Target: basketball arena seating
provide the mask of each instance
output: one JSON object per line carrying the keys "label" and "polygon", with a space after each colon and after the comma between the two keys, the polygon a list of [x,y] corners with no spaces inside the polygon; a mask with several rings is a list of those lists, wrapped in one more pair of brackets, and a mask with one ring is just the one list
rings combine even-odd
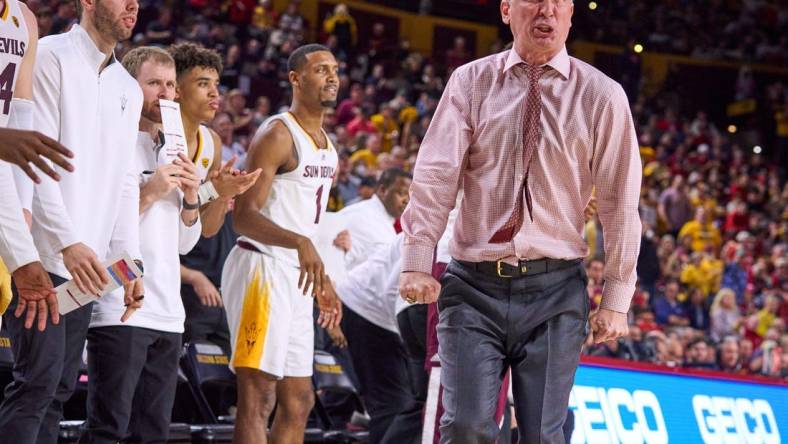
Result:
{"label": "basketball arena seating", "polygon": [[[191,423],[175,422],[170,427],[170,443],[231,443],[235,417],[220,414],[233,404],[227,403],[228,393],[235,397],[235,376],[229,369],[229,358],[220,347],[210,342],[198,342],[184,345],[180,362],[174,417],[179,418],[191,418]],[[305,436],[305,443],[346,443],[365,442],[369,434],[364,430],[350,430],[346,428],[353,411],[364,412],[364,407],[357,389],[333,356],[326,352],[316,351],[313,377],[316,404],[311,416]],[[74,395],[64,407],[65,419],[61,422],[60,443],[77,443],[84,422],[87,387],[87,366],[84,359]],[[0,328],[0,383],[3,387],[12,380],[11,375],[14,361],[11,341],[5,328]],[[194,411],[186,414],[176,411],[183,406]]]}

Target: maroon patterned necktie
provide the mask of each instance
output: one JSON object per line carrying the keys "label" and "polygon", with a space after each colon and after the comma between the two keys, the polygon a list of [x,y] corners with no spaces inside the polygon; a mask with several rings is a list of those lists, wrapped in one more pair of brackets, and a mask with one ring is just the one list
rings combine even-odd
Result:
{"label": "maroon patterned necktie", "polygon": [[530,169],[530,163],[541,136],[540,116],[541,112],[541,98],[538,81],[544,72],[544,67],[522,63],[528,79],[528,90],[525,113],[523,121],[523,166],[525,174],[517,195],[514,211],[506,222],[491,238],[489,242],[494,244],[510,242],[521,227],[524,215],[523,200],[525,200],[531,220],[533,221],[532,206],[532,201],[528,185],[528,180]]}

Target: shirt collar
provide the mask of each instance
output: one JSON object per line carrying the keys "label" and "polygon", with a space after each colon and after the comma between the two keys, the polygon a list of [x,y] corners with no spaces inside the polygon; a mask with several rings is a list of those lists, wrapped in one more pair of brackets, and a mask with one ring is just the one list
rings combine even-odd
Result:
{"label": "shirt collar", "polygon": [[389,221],[393,225],[396,219],[388,213],[383,203],[375,193],[370,199],[371,203],[370,205],[374,206],[380,213],[380,214],[385,216],[386,220]]}
{"label": "shirt collar", "polygon": [[[570,61],[565,45],[560,51],[543,66],[548,66],[554,69],[562,76],[564,80],[568,79],[570,70]],[[518,53],[512,48],[509,51],[503,70],[504,73],[514,66],[515,66],[521,63],[525,63]]]}
{"label": "shirt collar", "polygon": [[[74,42],[86,58],[97,74],[101,71],[102,65],[107,58],[107,54],[101,52],[86,30],[78,24],[74,24],[71,32]],[[116,62],[114,51],[113,51],[107,64],[109,66]]]}

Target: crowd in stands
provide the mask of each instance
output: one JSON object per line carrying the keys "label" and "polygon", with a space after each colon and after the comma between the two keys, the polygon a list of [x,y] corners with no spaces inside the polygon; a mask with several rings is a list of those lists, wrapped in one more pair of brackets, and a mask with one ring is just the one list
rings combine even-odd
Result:
{"label": "crowd in stands", "polygon": [[[784,167],[753,147],[745,133],[734,137],[704,112],[685,116],[668,88],[650,97],[628,88],[640,144],[644,170],[640,209],[644,229],[637,269],[639,282],[630,312],[630,334],[623,339],[586,348],[587,354],[667,365],[782,378],[788,377],[788,204]],[[359,42],[356,21],[341,4],[320,26],[314,38],[333,49],[341,63],[340,103],[327,118],[325,128],[340,151],[339,167],[328,208],[331,212],[372,196],[378,173],[392,167],[411,169],[451,67],[439,65],[423,54],[409,50],[408,42],[387,40],[381,24],[375,26],[371,37]],[[295,0],[283,11],[274,11],[270,1],[236,1],[190,0],[184,3],[143,0],[135,36],[120,49],[118,56],[137,45],[166,44],[188,39],[219,50],[224,58],[222,106],[211,126],[221,137],[224,160],[236,155],[242,161],[257,126],[289,102],[286,63],[290,51],[307,41],[309,25]],[[596,15],[587,13],[577,27],[596,41],[619,44],[635,37],[653,49],[682,54],[775,64],[788,64],[788,11],[775,1],[737,1],[711,0],[640,2],[617,1],[605,2]],[[595,216],[587,222],[589,294],[592,307],[599,303],[603,284],[604,234]],[[77,19],[71,1],[32,0],[27,2],[37,14],[41,36],[61,32]],[[765,85],[730,85],[734,88],[762,88],[777,118],[778,146],[770,152],[788,149],[788,82]],[[451,60],[458,65],[472,58],[460,49]]]}
{"label": "crowd in stands", "polygon": [[625,0],[594,1],[596,8],[590,9],[587,2],[577,2],[573,31],[576,37],[595,42],[616,45],[628,42],[638,42],[651,51],[681,54],[697,58],[718,59],[786,66],[788,62],[788,15],[784,2],[776,0],[667,0],[636,2]]}

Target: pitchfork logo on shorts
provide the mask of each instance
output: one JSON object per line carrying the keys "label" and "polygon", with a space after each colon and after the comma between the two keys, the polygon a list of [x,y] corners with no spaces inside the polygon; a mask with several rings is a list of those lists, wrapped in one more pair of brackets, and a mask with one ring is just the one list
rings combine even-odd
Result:
{"label": "pitchfork logo on shorts", "polygon": [[247,354],[251,354],[255,344],[257,340],[257,337],[259,333],[256,322],[252,322],[250,325],[245,328],[245,333],[246,337],[245,339],[247,350]]}

